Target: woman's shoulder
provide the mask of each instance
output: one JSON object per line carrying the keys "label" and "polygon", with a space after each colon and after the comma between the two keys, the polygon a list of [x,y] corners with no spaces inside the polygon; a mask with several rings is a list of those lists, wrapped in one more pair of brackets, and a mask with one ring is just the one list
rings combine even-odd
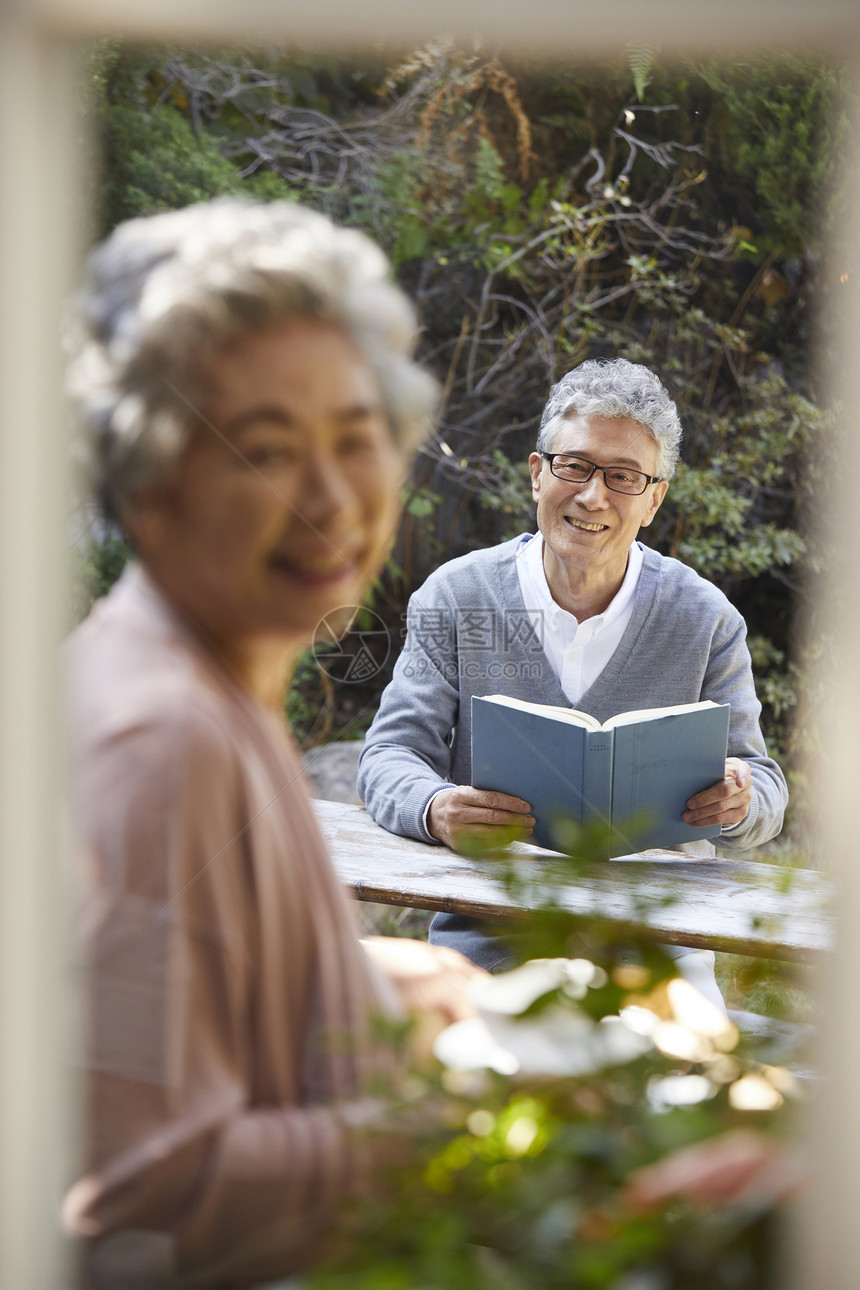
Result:
{"label": "woman's shoulder", "polygon": [[70,740],[73,749],[108,742],[116,748],[121,741],[144,735],[148,744],[157,743],[160,737],[172,743],[181,742],[230,754],[234,741],[230,738],[231,706],[226,686],[219,686],[213,669],[181,631],[166,629],[162,622],[149,623],[117,612],[107,599],[71,636],[65,646],[65,677]]}

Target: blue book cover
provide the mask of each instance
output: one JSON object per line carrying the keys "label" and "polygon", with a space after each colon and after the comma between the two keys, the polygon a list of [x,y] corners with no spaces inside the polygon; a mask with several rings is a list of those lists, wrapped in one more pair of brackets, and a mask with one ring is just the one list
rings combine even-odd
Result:
{"label": "blue book cover", "polygon": [[719,836],[721,827],[693,828],[680,818],[690,797],[724,778],[730,705],[706,705],[687,712],[673,712],[628,724],[617,717],[611,731],[613,738],[611,856],[624,855],[654,847],[672,848],[691,841]]}
{"label": "blue book cover", "polygon": [[583,825],[598,820],[611,825],[610,856],[626,855],[651,847],[673,847],[685,842],[718,836],[720,827],[692,828],[680,818],[688,798],[722,779],[727,748],[729,705],[685,705],[685,710],[659,709],[616,717],[603,728],[589,715],[495,696],[472,697],[472,786],[507,793],[529,801],[537,821],[531,842],[555,850],[561,844],[555,828],[561,819]]}
{"label": "blue book cover", "polygon": [[551,849],[559,848],[553,827],[560,818],[583,824],[596,815],[610,823],[611,737],[564,720],[549,720],[532,705],[531,709],[490,698],[472,697],[472,786],[504,792],[529,801],[537,821],[531,841]]}

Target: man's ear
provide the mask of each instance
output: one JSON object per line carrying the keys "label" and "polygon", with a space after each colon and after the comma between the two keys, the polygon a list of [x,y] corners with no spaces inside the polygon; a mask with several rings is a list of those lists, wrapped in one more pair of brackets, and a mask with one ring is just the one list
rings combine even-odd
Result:
{"label": "man's ear", "polygon": [[665,480],[653,486],[653,491],[649,506],[645,516],[641,522],[641,526],[646,527],[650,524],[660,507],[665,497],[668,490],[668,481]]}
{"label": "man's ear", "polygon": [[540,483],[544,461],[543,455],[537,452],[532,452],[529,457],[529,467],[532,483],[532,496],[534,501],[537,502],[539,498]]}

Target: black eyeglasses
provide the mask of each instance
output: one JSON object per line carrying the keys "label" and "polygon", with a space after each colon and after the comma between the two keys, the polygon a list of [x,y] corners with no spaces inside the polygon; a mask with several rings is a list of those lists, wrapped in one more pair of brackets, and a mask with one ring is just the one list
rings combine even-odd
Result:
{"label": "black eyeglasses", "polygon": [[650,476],[643,472],[622,466],[599,466],[586,458],[564,453],[544,453],[540,454],[549,462],[550,469],[554,476],[567,482],[585,484],[590,480],[596,471],[602,471],[606,487],[615,492],[630,495],[641,495],[648,485],[663,481],[661,476]]}

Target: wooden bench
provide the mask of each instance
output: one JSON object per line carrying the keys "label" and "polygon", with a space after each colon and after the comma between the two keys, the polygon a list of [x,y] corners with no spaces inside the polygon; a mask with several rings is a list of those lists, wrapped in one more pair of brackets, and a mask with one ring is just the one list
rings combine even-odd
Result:
{"label": "wooden bench", "polygon": [[524,844],[517,847],[516,871],[523,884],[514,899],[499,882],[499,868],[492,860],[472,861],[440,848],[390,834],[374,823],[362,806],[315,800],[315,810],[342,885],[359,900],[437,911],[455,912],[496,921],[514,922],[545,902],[548,894],[571,913],[583,917],[600,917],[618,925],[644,930],[656,940],[767,958],[813,961],[834,945],[833,880],[818,872],[736,860],[692,860],[682,853],[663,851],[576,868],[572,882],[563,882],[565,858]]}

